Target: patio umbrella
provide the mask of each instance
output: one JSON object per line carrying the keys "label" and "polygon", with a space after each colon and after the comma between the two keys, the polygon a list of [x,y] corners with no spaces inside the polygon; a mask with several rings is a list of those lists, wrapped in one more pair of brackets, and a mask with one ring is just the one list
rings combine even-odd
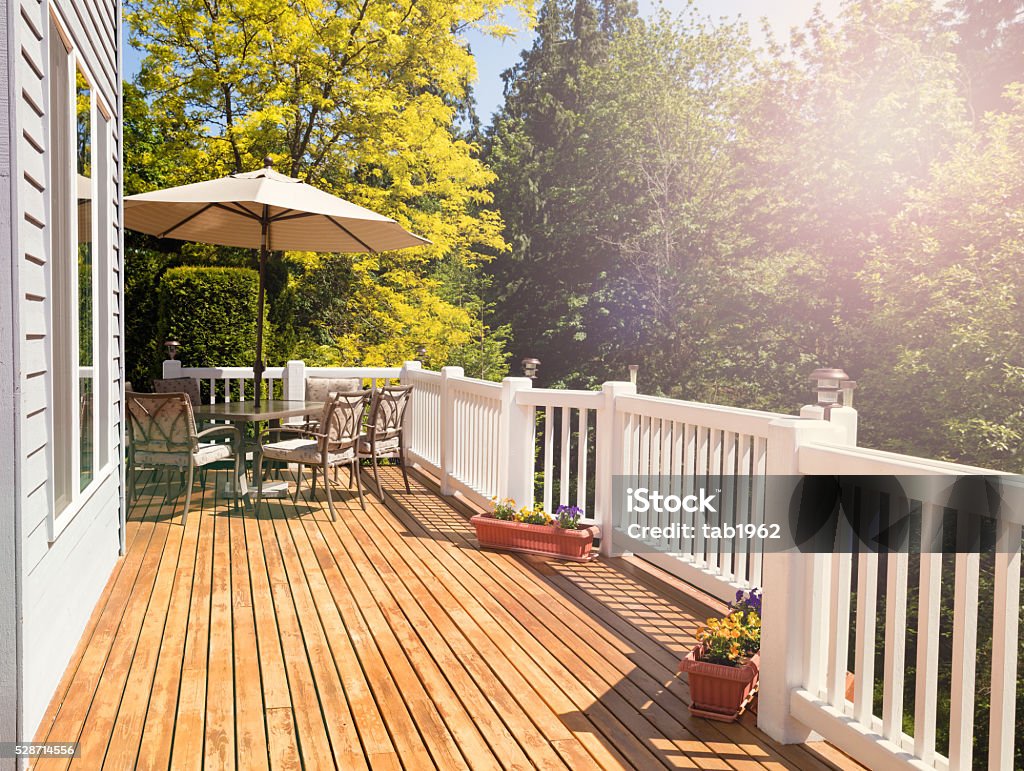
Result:
{"label": "patio umbrella", "polygon": [[124,199],[125,226],[133,230],[161,237],[260,250],[258,303],[257,352],[254,367],[257,406],[261,400],[263,364],[264,273],[268,254],[272,250],[375,253],[429,244],[429,240],[408,232],[394,220],[322,191],[302,181],[273,171],[268,158],[264,168],[254,172],[232,174],[224,178],[130,196]]}

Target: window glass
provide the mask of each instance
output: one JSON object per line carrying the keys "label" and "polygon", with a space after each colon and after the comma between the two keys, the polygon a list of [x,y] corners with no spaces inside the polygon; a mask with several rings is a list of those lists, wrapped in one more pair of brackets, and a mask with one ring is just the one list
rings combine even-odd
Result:
{"label": "window glass", "polygon": [[75,105],[76,125],[76,176],[75,193],[78,212],[77,245],[78,332],[77,365],[79,376],[79,478],[79,489],[84,489],[93,479],[95,470],[96,420],[94,354],[95,335],[94,331],[93,230],[92,226],[93,198],[92,170],[93,140],[92,101],[89,83],[80,71],[76,71]]}

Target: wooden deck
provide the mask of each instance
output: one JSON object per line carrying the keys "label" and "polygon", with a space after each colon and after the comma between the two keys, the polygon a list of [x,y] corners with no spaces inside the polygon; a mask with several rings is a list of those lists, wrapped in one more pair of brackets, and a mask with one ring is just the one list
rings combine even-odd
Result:
{"label": "wooden deck", "polygon": [[330,520],[321,489],[316,500],[271,501],[259,518],[218,499],[212,474],[183,529],[179,502],[164,504],[162,488],[146,487],[130,518],[127,555],[119,562],[36,739],[81,742],[81,756],[73,765],[90,769],[322,769],[660,768],[755,769],[855,767],[827,744],[780,747],[754,728],[752,715],[732,726],[693,718],[687,712],[688,688],[675,669],[706,611],[682,594],[619,560],[575,564],[478,550],[468,520],[418,480],[406,495],[394,470],[384,470],[385,488],[397,492],[386,508],[371,494],[366,516],[346,491],[335,523]]}

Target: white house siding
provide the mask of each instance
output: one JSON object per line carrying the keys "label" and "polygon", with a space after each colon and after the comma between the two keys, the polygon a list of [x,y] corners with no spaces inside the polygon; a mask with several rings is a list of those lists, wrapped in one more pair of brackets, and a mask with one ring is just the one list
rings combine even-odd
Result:
{"label": "white house siding", "polygon": [[[15,105],[16,129],[13,133],[18,168],[14,210],[18,318],[16,325],[19,371],[14,377],[21,390],[16,396],[17,429],[14,433],[18,481],[20,568],[20,736],[32,739],[118,557],[122,500],[121,359],[120,114],[119,3],[106,0],[9,0],[11,61],[16,82],[10,92]],[[112,473],[107,474],[51,543],[48,521],[53,505],[51,484],[53,443],[62,439],[51,435],[52,419],[48,402],[52,314],[61,310],[51,307],[47,263],[49,259],[48,134],[48,85],[46,80],[50,10],[55,10],[78,55],[91,72],[95,91],[111,111],[112,141],[106,146],[112,160],[110,180],[97,180],[97,193],[113,203],[115,220],[109,234],[101,234],[96,250],[110,250],[112,270],[97,284],[110,301],[110,338],[108,356],[113,361],[107,434],[96,428],[109,443]],[[96,342],[96,357],[103,355],[103,344]]]}
{"label": "white house siding", "polygon": [[[16,183],[16,164],[11,150],[15,135],[14,80],[11,76],[15,54],[10,32],[15,14],[8,5],[4,5],[0,14],[0,119],[0,262],[0,490],[8,492],[0,496],[0,587],[9,587],[0,593],[0,742],[14,741],[18,736],[17,573],[17,526],[15,500],[18,488],[16,431],[18,408],[16,397],[18,388],[16,326],[17,266],[15,229],[12,225]],[[0,769],[13,768],[14,761],[0,759]]]}

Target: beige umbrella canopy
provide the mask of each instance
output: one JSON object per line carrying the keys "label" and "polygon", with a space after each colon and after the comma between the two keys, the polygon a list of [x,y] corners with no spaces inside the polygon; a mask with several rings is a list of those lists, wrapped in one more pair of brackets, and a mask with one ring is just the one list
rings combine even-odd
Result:
{"label": "beige umbrella canopy", "polygon": [[257,357],[254,367],[257,405],[261,397],[265,266],[268,253],[273,250],[332,252],[380,252],[430,244],[429,240],[408,232],[394,220],[319,190],[302,181],[272,171],[268,160],[265,168],[254,172],[234,174],[224,178],[131,196],[124,200],[125,226],[131,229],[156,236],[228,246],[260,249],[257,342]]}

